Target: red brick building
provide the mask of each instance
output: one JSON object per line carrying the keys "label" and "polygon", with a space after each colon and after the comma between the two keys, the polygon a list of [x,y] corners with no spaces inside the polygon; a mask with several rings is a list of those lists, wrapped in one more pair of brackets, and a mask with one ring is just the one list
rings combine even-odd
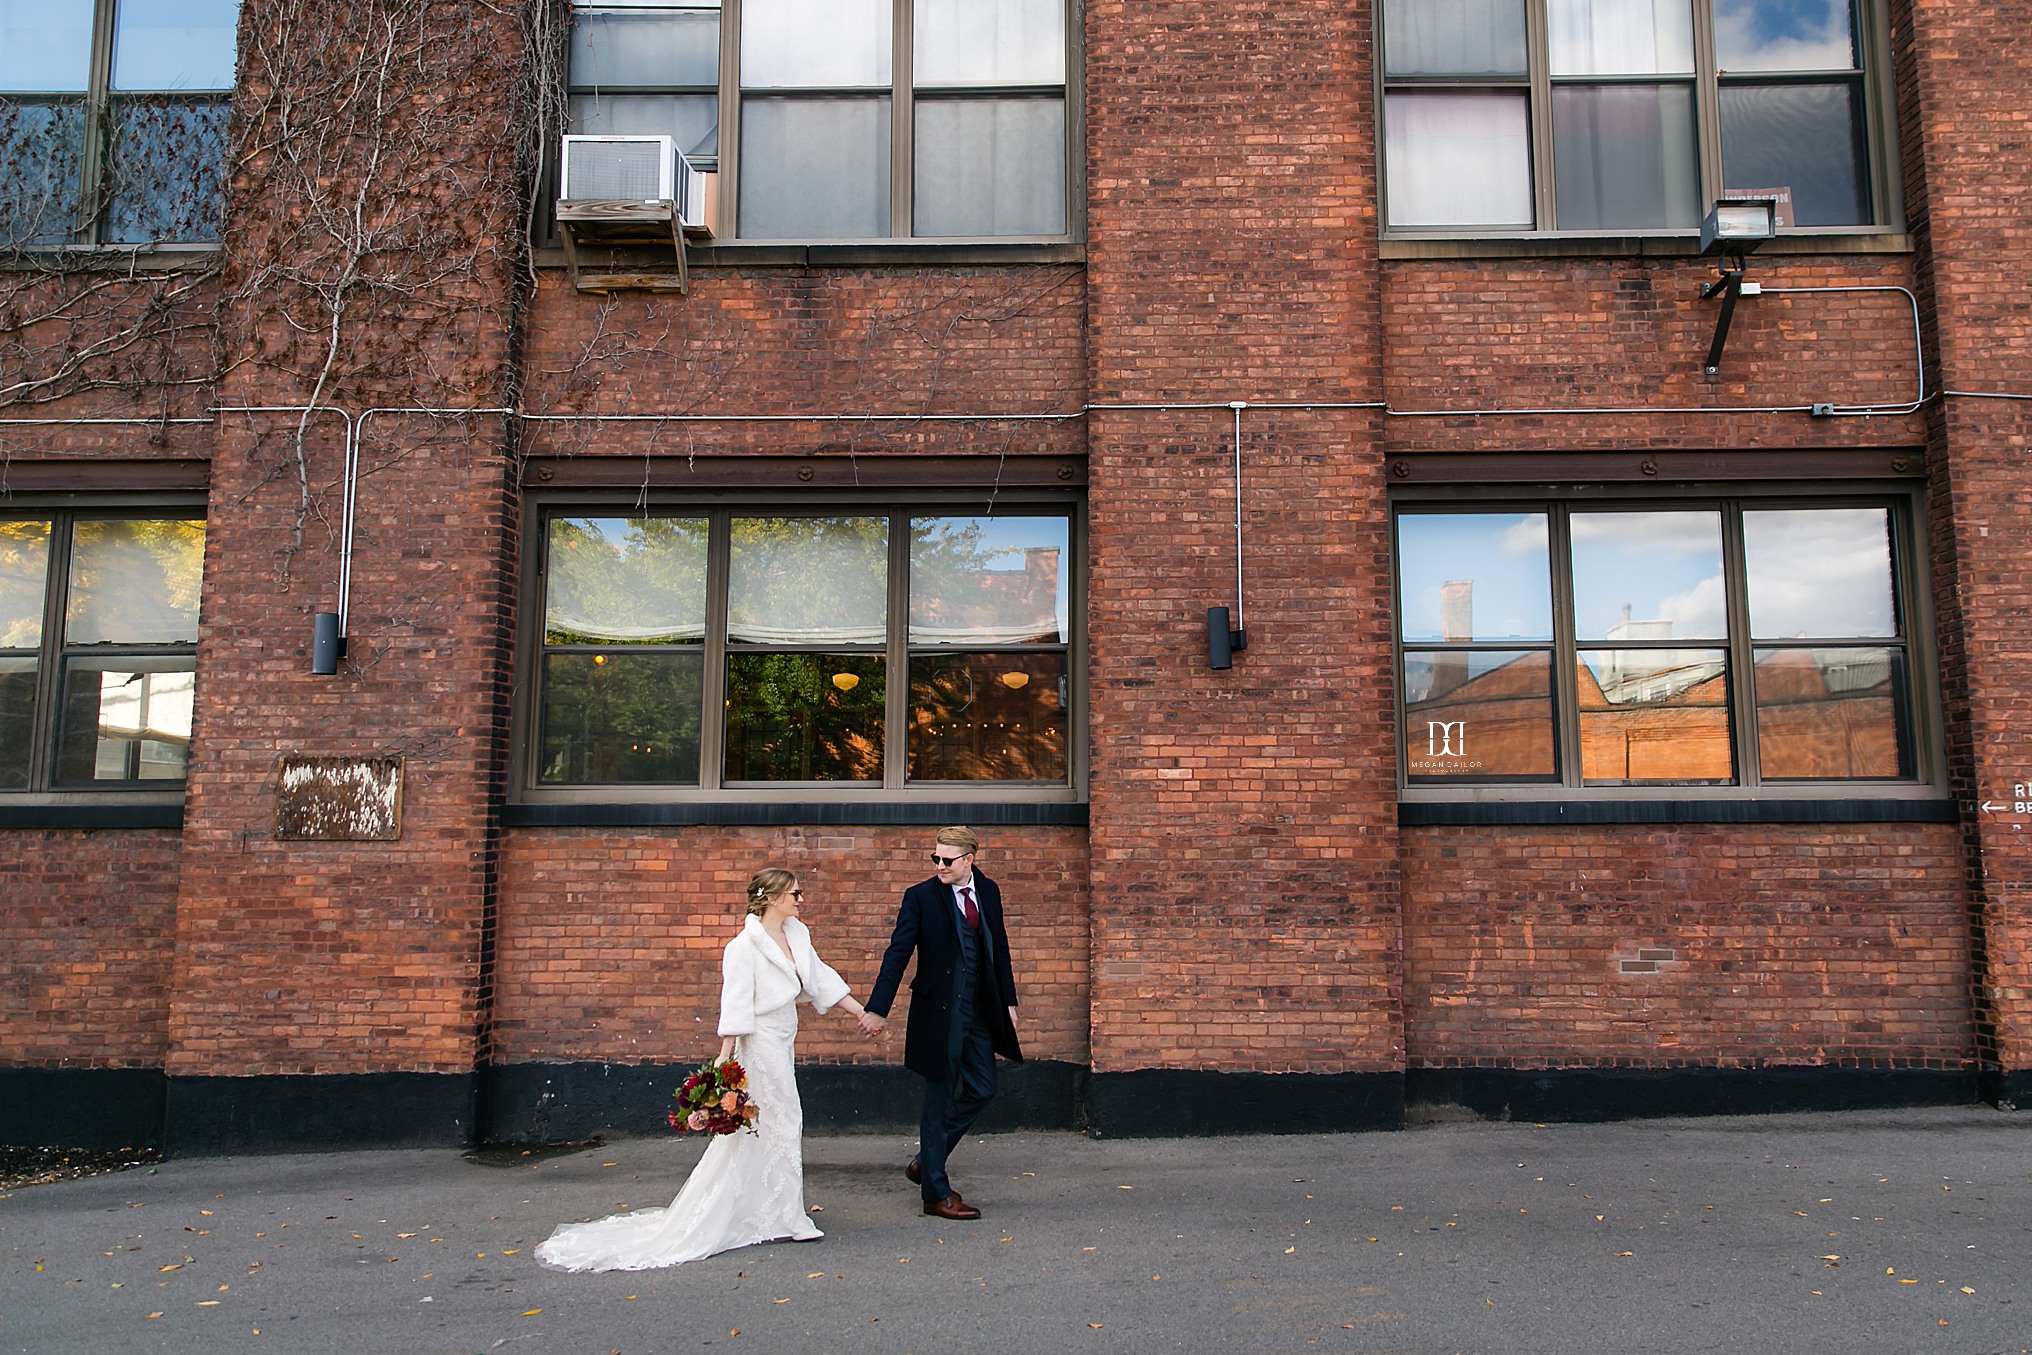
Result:
{"label": "red brick building", "polygon": [[[2025,1098],[2032,1067],[2026,654],[2032,155],[2021,112],[2032,20],[2011,7],[1908,0],[1369,0],[1295,5],[923,0],[314,5],[285,0],[97,4],[82,18],[0,3],[0,1140],[201,1150],[575,1137],[657,1129],[678,1071],[712,1049],[717,955],[759,865],[797,870],[821,951],[862,990],[936,826],[971,823],[1009,903],[1028,1063],[1011,1074],[999,1121],[1124,1135],[1396,1126],[1424,1106],[1539,1119]],[[899,1052],[815,1020],[800,1048],[815,1122],[901,1127],[914,1104]],[[700,178],[569,195],[563,136],[668,137]],[[1739,198],[1774,237],[1702,251],[1709,208]],[[583,167],[644,142],[580,143]]]}

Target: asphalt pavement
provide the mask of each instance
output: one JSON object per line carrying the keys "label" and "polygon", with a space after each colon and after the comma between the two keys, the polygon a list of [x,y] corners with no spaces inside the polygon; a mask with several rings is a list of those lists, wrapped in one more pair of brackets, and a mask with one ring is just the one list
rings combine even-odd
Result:
{"label": "asphalt pavement", "polygon": [[892,1134],[808,1139],[807,1196],[825,1240],[750,1248],[660,1272],[571,1276],[540,1268],[530,1253],[556,1224],[669,1201],[702,1147],[693,1139],[630,1139],[557,1155],[407,1151],[196,1159],[18,1190],[0,1199],[0,1352],[179,1355],[250,1351],[352,1355],[456,1355],[496,1351],[599,1355],[708,1350],[853,1355],[1030,1355],[1142,1353],[1732,1352],[1994,1355],[2032,1350],[2032,1115],[1962,1108],[1576,1125],[1439,1123],[1388,1134],[1096,1141],[1072,1134],[1008,1133],[971,1139],[953,1156],[954,1182],[986,1215],[972,1224],[925,1218],[901,1169],[912,1143]]}

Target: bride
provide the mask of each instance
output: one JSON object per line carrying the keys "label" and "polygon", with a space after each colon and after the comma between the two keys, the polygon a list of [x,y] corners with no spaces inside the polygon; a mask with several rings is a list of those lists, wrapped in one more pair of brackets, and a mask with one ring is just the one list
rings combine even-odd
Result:
{"label": "bride", "polygon": [[748,1073],[748,1091],[759,1110],[752,1129],[714,1137],[673,1204],[558,1228],[534,1253],[546,1265],[570,1271],[640,1270],[674,1265],[770,1240],[811,1241],[824,1236],[805,1212],[802,1177],[802,1112],[793,1072],[797,1001],[808,1000],[820,1014],[837,1005],[858,1017],[862,1010],[842,978],[816,955],[806,927],[798,918],[803,896],[794,874],[768,867],[754,874],[748,889],[745,929],[724,948],[718,1063],[736,1057]]}

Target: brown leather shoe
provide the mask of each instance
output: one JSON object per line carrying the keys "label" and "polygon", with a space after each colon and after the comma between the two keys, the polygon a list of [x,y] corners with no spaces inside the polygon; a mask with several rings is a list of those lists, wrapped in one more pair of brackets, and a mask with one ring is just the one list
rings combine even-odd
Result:
{"label": "brown leather shoe", "polygon": [[921,1184],[921,1174],[920,1161],[918,1157],[914,1156],[906,1163],[904,1170],[907,1179],[913,1184]]}
{"label": "brown leather shoe", "polygon": [[966,1203],[956,1193],[942,1200],[924,1202],[922,1212],[928,1216],[933,1216],[955,1221],[966,1221],[979,1219],[982,1213],[979,1209]]}

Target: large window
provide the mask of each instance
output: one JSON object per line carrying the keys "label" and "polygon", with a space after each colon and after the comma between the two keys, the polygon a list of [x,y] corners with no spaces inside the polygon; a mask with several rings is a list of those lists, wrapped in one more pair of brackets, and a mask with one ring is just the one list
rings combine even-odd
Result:
{"label": "large window", "polygon": [[1541,788],[1774,787],[1795,795],[1806,782],[1856,787],[1914,784],[1925,775],[1915,665],[1906,501],[1744,499],[1670,504],[1557,501],[1482,506],[1404,505],[1396,520],[1404,778],[1408,787],[1536,786]]}
{"label": "large window", "polygon": [[575,6],[570,63],[572,131],[583,134],[668,134],[691,159],[718,173],[719,230],[755,240],[1050,239],[1068,235],[1069,165],[1067,0],[730,0],[690,4],[579,0]]}
{"label": "large window", "polygon": [[226,129],[235,70],[238,0],[0,0],[0,249],[212,242],[219,238],[226,155]]}
{"label": "large window", "polygon": [[1882,227],[1896,216],[1886,98],[1875,82],[1887,64],[1874,0],[1382,0],[1387,226],[1405,235],[1691,231],[1718,195],[1768,193],[1779,197],[1781,225],[1820,229]]}
{"label": "large window", "polygon": [[1063,507],[1011,510],[988,516],[935,510],[732,508],[652,512],[559,506],[543,513],[539,548],[540,615],[524,789],[660,795],[691,791],[814,792],[979,786],[1069,791],[1074,782],[1073,520]]}
{"label": "large window", "polygon": [[193,518],[118,516],[68,511],[0,517],[0,792],[162,788],[182,781],[190,737],[204,525]]}

